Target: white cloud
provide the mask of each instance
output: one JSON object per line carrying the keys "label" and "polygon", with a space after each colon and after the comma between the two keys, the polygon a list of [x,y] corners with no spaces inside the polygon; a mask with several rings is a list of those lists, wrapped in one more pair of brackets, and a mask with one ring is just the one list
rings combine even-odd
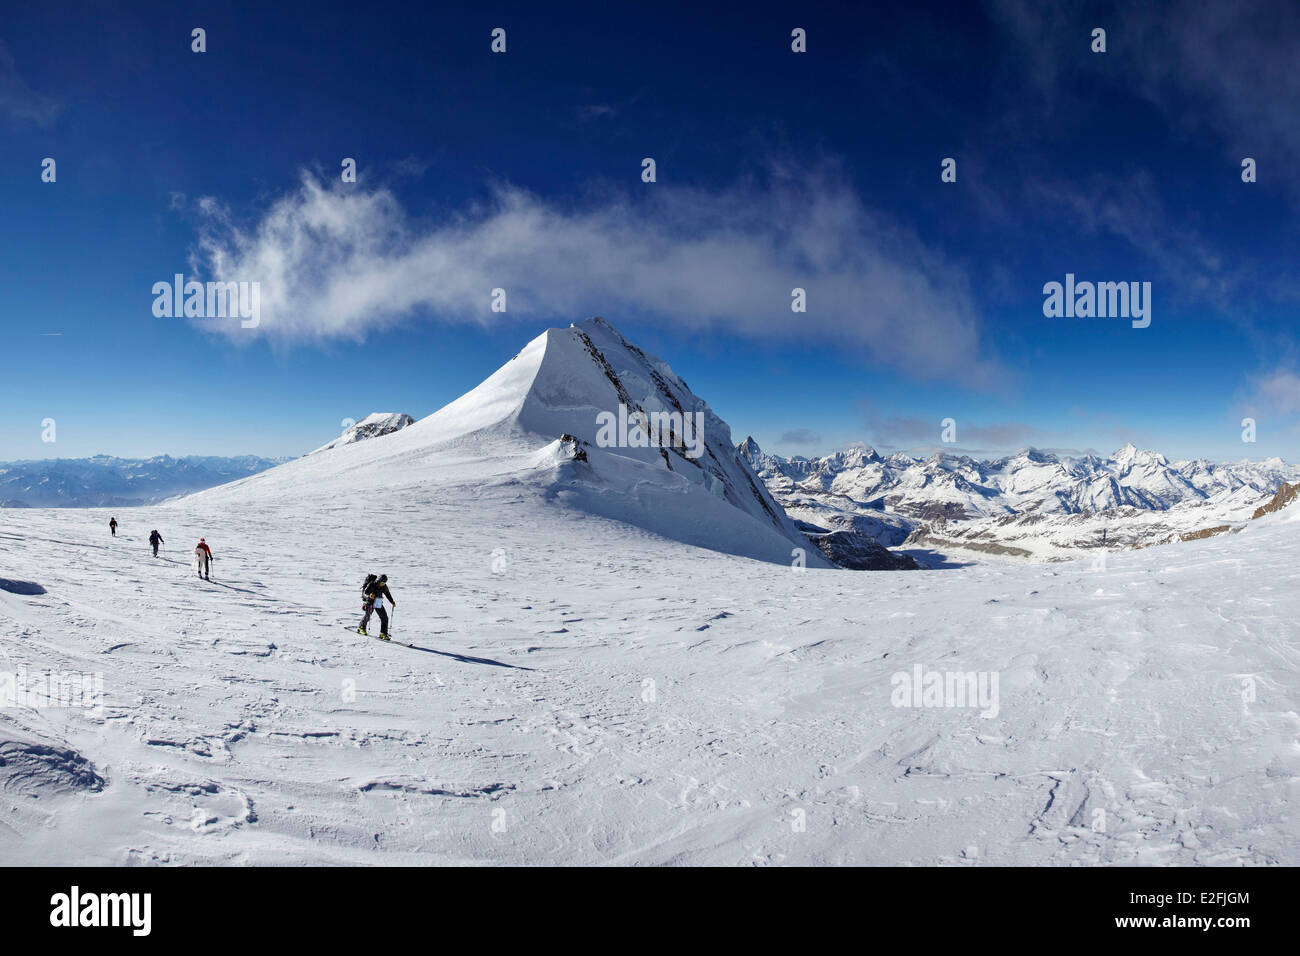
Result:
{"label": "white cloud", "polygon": [[[287,341],[353,337],[414,317],[448,321],[571,320],[594,314],[652,319],[691,329],[711,328],[755,339],[841,345],[923,377],[950,377],[974,384],[990,384],[1002,373],[982,352],[976,312],[962,269],[926,247],[905,229],[868,209],[841,177],[825,170],[799,175],[782,169],[765,180],[718,192],[648,183],[636,201],[617,196],[570,207],[509,186],[495,188],[489,201],[435,223],[413,222],[392,192],[339,184],[328,187],[306,173],[297,189],[275,201],[257,223],[241,226],[217,200],[201,200],[200,240],[195,266],[210,279],[260,282],[262,322],[255,333]],[[793,287],[807,289],[808,313],[790,312]],[[507,290],[508,313],[491,313],[491,289]],[[235,336],[251,332],[223,326]]]}

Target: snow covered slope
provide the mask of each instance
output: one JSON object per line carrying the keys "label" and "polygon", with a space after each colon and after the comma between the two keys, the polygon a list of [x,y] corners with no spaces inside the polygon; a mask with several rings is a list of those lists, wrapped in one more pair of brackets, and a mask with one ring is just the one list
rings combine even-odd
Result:
{"label": "snow covered slope", "polygon": [[[639,863],[644,864],[1300,864],[1300,819],[1293,808],[1300,771],[1299,537],[1292,507],[1251,522],[1240,534],[1110,556],[1108,563],[970,567],[912,575],[803,571],[692,547],[546,502],[517,481],[481,482],[470,496],[423,493],[296,498],[269,481],[249,481],[242,499],[224,489],[139,512],[140,528],[160,528],[172,549],[154,562],[140,534],[108,538],[105,511],[15,510],[0,531],[0,671],[102,675],[103,710],[0,707],[0,859],[11,864]],[[998,675],[998,708],[894,706],[896,675],[924,671]],[[385,570],[399,604],[394,633],[421,649],[390,646],[352,634],[361,575]],[[184,552],[204,534],[217,555],[211,584],[194,578]],[[402,433],[338,450],[341,454],[405,440]],[[428,470],[458,468],[445,446]]]}

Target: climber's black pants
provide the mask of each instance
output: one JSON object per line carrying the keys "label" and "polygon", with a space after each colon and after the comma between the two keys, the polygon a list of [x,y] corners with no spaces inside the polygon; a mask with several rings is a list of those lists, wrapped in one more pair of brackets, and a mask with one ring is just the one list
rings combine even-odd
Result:
{"label": "climber's black pants", "polygon": [[388,631],[388,617],[385,609],[381,603],[377,604],[369,604],[363,605],[364,615],[360,625],[361,630],[366,630],[371,616],[372,612],[376,612],[379,616],[380,620],[380,632],[386,634]]}

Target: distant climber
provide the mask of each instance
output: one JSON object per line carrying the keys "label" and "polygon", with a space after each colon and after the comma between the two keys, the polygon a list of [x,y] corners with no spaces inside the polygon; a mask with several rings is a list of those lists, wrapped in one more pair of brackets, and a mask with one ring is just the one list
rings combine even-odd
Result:
{"label": "distant climber", "polygon": [[118,523],[117,522],[115,517],[111,517],[109,524],[112,535],[115,536]]}
{"label": "distant climber", "polygon": [[383,601],[385,597],[395,610],[395,602],[388,588],[386,575],[368,574],[362,588],[364,616],[358,629],[359,634],[366,635],[366,630],[372,611],[377,611],[381,624],[381,631],[377,638],[389,641],[388,628],[388,616],[384,608]]}
{"label": "distant climber", "polygon": [[210,562],[214,560],[210,547],[205,543],[205,539],[201,538],[195,549],[195,561],[194,565],[199,576],[206,580],[210,580]]}
{"label": "distant climber", "polygon": [[153,556],[157,558],[160,544],[164,543],[163,538],[157,530],[153,530],[149,537],[149,542],[152,547]]}

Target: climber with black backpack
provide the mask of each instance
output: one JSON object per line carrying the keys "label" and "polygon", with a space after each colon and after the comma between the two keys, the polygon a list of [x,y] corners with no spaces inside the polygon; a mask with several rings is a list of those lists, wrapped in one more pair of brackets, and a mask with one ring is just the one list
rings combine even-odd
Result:
{"label": "climber with black backpack", "polygon": [[395,610],[395,602],[387,585],[387,575],[368,574],[362,586],[363,610],[364,614],[357,632],[367,636],[367,626],[372,612],[377,612],[380,619],[381,632],[377,637],[388,642],[388,617],[383,604],[385,597]]}

